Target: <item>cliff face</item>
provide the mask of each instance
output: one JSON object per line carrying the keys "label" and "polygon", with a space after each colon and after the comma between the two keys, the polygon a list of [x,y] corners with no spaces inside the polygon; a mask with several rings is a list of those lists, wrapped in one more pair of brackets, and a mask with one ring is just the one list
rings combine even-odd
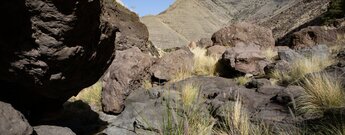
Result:
{"label": "cliff face", "polygon": [[150,35],[150,39],[153,43],[155,45],[160,48],[169,48],[186,45],[191,41],[195,41],[201,38],[209,38],[214,32],[227,25],[239,21],[245,21],[258,24],[272,29],[276,38],[283,36],[288,32],[324,13],[330,0],[178,0],[166,10],[157,16],[145,16],[140,20],[147,25]]}

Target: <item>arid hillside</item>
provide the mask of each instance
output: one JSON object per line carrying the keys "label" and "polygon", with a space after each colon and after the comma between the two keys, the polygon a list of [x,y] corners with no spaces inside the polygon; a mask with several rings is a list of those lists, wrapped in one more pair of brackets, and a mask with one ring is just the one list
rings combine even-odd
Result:
{"label": "arid hillside", "polygon": [[229,24],[240,21],[245,21],[262,25],[272,29],[276,38],[280,37],[303,24],[312,20],[316,17],[325,12],[328,4],[331,0],[211,0],[177,0],[169,9],[156,16],[146,16],[140,19],[148,27],[150,35],[150,40],[158,47],[163,49],[186,45],[191,41],[197,41],[201,38],[208,38],[216,31]]}

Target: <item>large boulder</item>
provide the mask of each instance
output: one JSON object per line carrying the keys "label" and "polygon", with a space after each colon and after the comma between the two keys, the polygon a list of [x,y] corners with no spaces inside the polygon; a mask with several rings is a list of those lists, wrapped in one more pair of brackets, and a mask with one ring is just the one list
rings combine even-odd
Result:
{"label": "large boulder", "polygon": [[52,126],[46,125],[42,125],[40,126],[35,126],[34,129],[37,135],[76,135],[71,129],[64,127]]}
{"label": "large boulder", "polygon": [[90,1],[86,0],[59,1],[51,0],[22,0],[18,1],[0,1],[0,15],[7,18],[0,27],[1,30],[0,35],[0,81],[2,88],[0,91],[0,99],[5,100],[20,108],[29,108],[35,110],[54,109],[60,105],[72,96],[77,94],[80,90],[93,84],[100,78],[109,66],[114,58],[115,54],[115,46],[120,47],[127,43],[130,45],[143,45],[147,38],[147,31],[144,25],[140,23],[138,17],[118,4],[108,0],[94,0]]}
{"label": "large boulder", "polygon": [[107,113],[119,113],[123,111],[124,105],[124,101],[131,91],[141,86],[141,83],[148,73],[148,68],[152,65],[153,61],[150,55],[143,53],[139,48],[136,47],[122,51],[117,51],[115,59],[105,74],[103,78],[102,100],[103,111]]}
{"label": "large boulder", "polygon": [[194,64],[193,54],[189,49],[185,48],[181,49],[178,49],[169,53],[165,54],[163,57],[156,61],[156,62],[150,69],[151,74],[152,72],[153,77],[159,80],[164,81],[168,81],[172,79],[180,72],[185,72],[189,73],[192,72]]}
{"label": "large boulder", "polygon": [[234,47],[235,46],[245,44],[253,44],[259,46],[261,48],[274,47],[275,43],[275,38],[274,40],[272,32],[270,29],[256,25],[244,22],[240,22],[235,24],[234,24],[227,27],[223,28],[220,30],[213,34],[212,38],[214,45],[218,45]]}
{"label": "large boulder", "polygon": [[336,45],[340,45],[345,43],[345,36],[344,38],[345,30],[345,20],[341,23],[340,21],[339,25],[333,26],[310,26],[292,34],[293,35],[289,35],[285,38],[291,42],[287,43],[294,49],[298,49],[307,47],[311,47],[316,45],[323,44],[330,46]]}
{"label": "large boulder", "polygon": [[10,104],[6,103],[0,101],[0,134],[7,135],[30,135],[33,133],[33,129],[22,114],[18,111],[13,108]]}
{"label": "large boulder", "polygon": [[228,75],[231,76],[235,76],[235,75],[240,73],[245,74],[251,74],[255,75],[264,74],[264,67],[271,63],[269,62],[262,52],[262,50],[258,47],[260,46],[253,45],[241,46],[243,45],[238,45],[238,46],[231,48],[227,49],[222,56],[220,60],[220,64],[224,65],[225,69],[224,70],[233,71],[235,72],[228,72],[233,75]]}

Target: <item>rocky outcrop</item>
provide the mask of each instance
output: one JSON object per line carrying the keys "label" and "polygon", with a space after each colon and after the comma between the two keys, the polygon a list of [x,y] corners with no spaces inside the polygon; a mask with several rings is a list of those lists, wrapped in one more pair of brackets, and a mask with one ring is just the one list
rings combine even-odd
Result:
{"label": "rocky outcrop", "polygon": [[10,104],[6,103],[0,101],[0,133],[4,135],[30,135],[33,133],[33,129],[28,122],[21,113],[13,108]]}
{"label": "rocky outcrop", "polygon": [[238,45],[238,46],[231,48],[227,49],[222,56],[220,60],[220,64],[224,65],[225,69],[226,70],[234,71],[228,73],[232,74],[227,76],[235,76],[239,74],[251,74],[255,75],[264,74],[264,67],[271,63],[266,59],[266,58],[259,46],[253,45],[248,45],[246,46],[242,45]]}
{"label": "rocky outcrop", "polygon": [[153,44],[160,48],[166,49],[181,46],[186,46],[191,41],[197,41],[201,38],[209,38],[215,32],[223,27],[238,21],[245,21],[250,22],[264,26],[273,30],[273,34],[276,39],[283,36],[289,32],[310,21],[321,15],[322,13],[326,12],[328,3],[332,0],[235,0],[231,1],[227,0],[178,0],[165,11],[156,16],[146,16],[140,19],[148,26],[150,36],[150,40],[152,40]]}
{"label": "rocky outcrop", "polygon": [[155,63],[150,69],[150,71],[153,77],[158,80],[162,82],[171,80],[172,79],[179,73],[191,73],[193,69],[194,63],[193,54],[189,49],[185,48],[183,49],[179,49],[166,54],[161,58],[155,62]]}
{"label": "rocky outcrop", "polygon": [[274,126],[279,126],[275,124],[287,126],[294,123],[292,116],[291,116],[287,105],[296,95],[294,94],[302,88],[294,85],[287,88],[278,86],[271,85],[269,80],[264,79],[256,80],[258,85],[249,89],[242,86],[238,86],[234,80],[217,77],[194,77],[182,81],[165,86],[157,87],[147,90],[138,90],[132,93],[125,102],[126,106],[125,110],[115,118],[107,120],[111,124],[102,132],[106,134],[112,134],[116,135],[125,134],[133,135],[140,134],[162,134],[164,131],[164,127],[168,124],[167,119],[171,120],[172,127],[179,123],[182,119],[179,112],[182,108],[180,94],[183,87],[189,84],[193,84],[200,88],[200,98],[202,102],[198,107],[202,107],[201,111],[206,114],[210,114],[218,120],[221,120],[225,110],[229,104],[236,102],[237,98],[241,98],[244,108],[249,114],[252,120],[264,121],[270,123]]}
{"label": "rocky outcrop", "polygon": [[34,129],[37,135],[77,135],[70,129],[65,127],[51,126],[45,125],[41,125],[43,126],[35,126]]}
{"label": "rocky outcrop", "polygon": [[221,29],[213,34],[212,39],[214,45],[219,45],[233,47],[239,45],[256,45],[262,47],[260,48],[265,48],[274,47],[275,43],[271,30],[263,27],[244,22],[240,22]]}
{"label": "rocky outcrop", "polygon": [[137,46],[144,51],[148,36],[147,28],[141,23],[136,15],[118,4],[108,0],[95,0],[91,1],[83,0],[66,1],[38,0],[22,0],[20,1],[0,1],[0,14],[7,19],[0,27],[2,30],[0,33],[0,81],[2,88],[0,91],[0,100],[4,100],[19,108],[38,110],[47,110],[56,108],[72,96],[77,94],[80,90],[93,84],[100,78],[112,62],[115,55],[115,49],[128,48],[128,46]]}
{"label": "rocky outcrop", "polygon": [[315,45],[324,44],[330,46],[340,45],[345,43],[345,36],[344,38],[345,32],[345,21],[343,21],[343,25],[341,22],[339,26],[312,26],[305,28],[286,37],[284,38],[289,38],[290,42],[288,44],[291,48],[298,49],[315,46]]}
{"label": "rocky outcrop", "polygon": [[136,89],[141,86],[141,83],[144,78],[147,77],[148,72],[148,68],[152,65],[153,61],[150,55],[143,53],[139,48],[136,47],[122,51],[117,51],[115,59],[104,76],[102,80],[103,87],[102,92],[102,106],[104,112],[108,113],[112,113],[116,114],[121,113],[124,108],[124,101],[129,94],[133,89]]}

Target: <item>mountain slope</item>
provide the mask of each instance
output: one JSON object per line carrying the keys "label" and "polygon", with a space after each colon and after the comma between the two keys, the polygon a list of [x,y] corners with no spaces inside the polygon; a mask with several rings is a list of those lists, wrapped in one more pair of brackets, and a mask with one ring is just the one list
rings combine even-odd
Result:
{"label": "mountain slope", "polygon": [[196,41],[202,38],[209,38],[214,32],[231,23],[238,21],[245,21],[259,24],[279,31],[275,33],[275,37],[280,37],[282,36],[291,30],[313,19],[323,13],[330,0],[175,0],[177,1],[165,11],[157,16],[146,16],[140,19],[142,22],[147,25],[150,33],[150,40],[158,47],[163,49],[186,45],[191,41]]}

